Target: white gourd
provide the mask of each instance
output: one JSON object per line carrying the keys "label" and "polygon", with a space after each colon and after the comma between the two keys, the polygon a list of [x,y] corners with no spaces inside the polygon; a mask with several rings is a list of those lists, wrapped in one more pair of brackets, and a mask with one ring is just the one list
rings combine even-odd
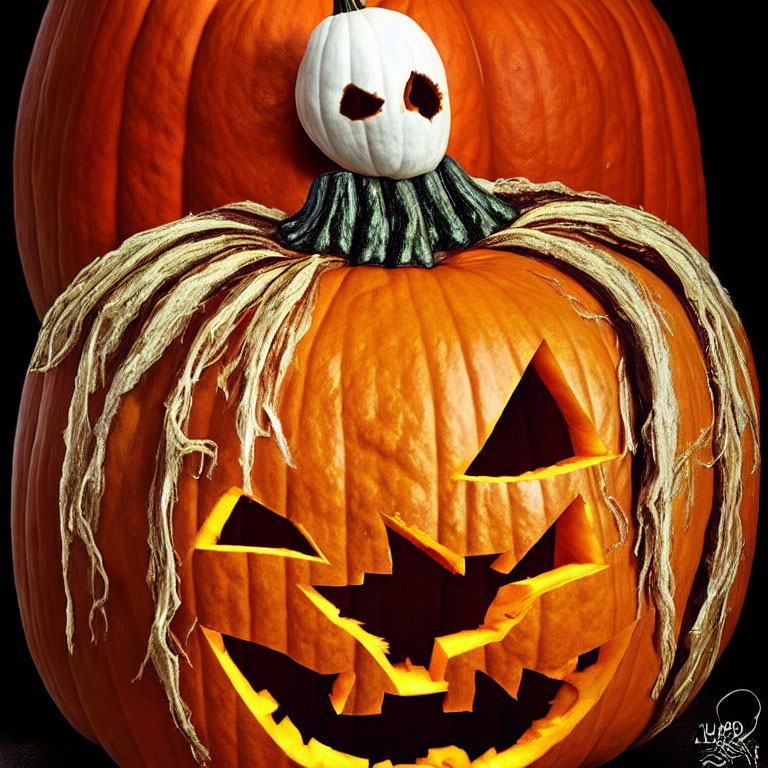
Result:
{"label": "white gourd", "polygon": [[401,13],[381,8],[369,8],[329,16],[314,29],[299,69],[295,92],[298,115],[307,134],[324,153],[345,169],[368,176],[407,179],[434,170],[446,153],[450,130],[450,109],[446,74],[441,58],[429,36],[415,21]]}

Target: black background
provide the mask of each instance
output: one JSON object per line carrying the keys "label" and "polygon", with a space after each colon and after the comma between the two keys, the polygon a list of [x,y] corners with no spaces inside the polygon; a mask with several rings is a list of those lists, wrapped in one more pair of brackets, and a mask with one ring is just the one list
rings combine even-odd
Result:
{"label": "black background", "polygon": [[[759,195],[757,158],[762,152],[757,111],[764,88],[755,65],[762,44],[757,40],[756,20],[739,11],[680,0],[659,0],[655,4],[675,35],[687,70],[698,115],[708,192],[712,265],[732,295],[752,342],[762,381],[765,353],[759,314],[765,301],[758,271],[764,259],[765,245],[760,242],[761,226],[765,217]],[[65,768],[71,765],[86,768],[114,768],[114,764],[100,748],[87,742],[68,725],[50,700],[28,655],[19,618],[12,573],[9,523],[0,528],[0,609],[3,654],[0,664],[0,768]],[[2,128],[2,204],[0,208],[5,299],[2,335],[6,375],[5,402],[2,412],[2,476],[5,499],[9,499],[12,446],[17,410],[25,371],[39,325],[26,290],[16,248],[13,219],[11,159],[16,108],[26,66],[45,3],[41,0],[26,0],[22,10],[16,3],[13,22],[6,20],[3,50],[5,95]],[[720,698],[735,688],[750,688],[768,706],[768,692],[765,656],[768,641],[761,636],[766,572],[764,536],[761,532],[750,588],[737,632],[707,684],[685,714],[651,743],[623,755],[610,764],[613,768],[699,766],[693,744],[697,723],[714,721],[714,708]],[[758,727],[758,740],[768,751],[768,713]]]}

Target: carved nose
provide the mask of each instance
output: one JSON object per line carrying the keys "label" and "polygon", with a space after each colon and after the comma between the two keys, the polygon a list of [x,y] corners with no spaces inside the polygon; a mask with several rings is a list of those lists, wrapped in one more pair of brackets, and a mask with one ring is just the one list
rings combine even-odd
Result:
{"label": "carved nose", "polygon": [[[472,711],[475,694],[475,671],[486,673],[484,647],[490,644],[505,657],[502,664],[494,664],[494,681],[514,698],[526,669],[530,674],[537,659],[516,657],[517,640],[507,644],[505,637],[526,619],[533,606],[552,592],[581,590],[581,582],[610,576],[584,500],[578,496],[520,560],[510,553],[461,556],[397,517],[382,516],[387,526],[391,560],[391,573],[366,573],[362,584],[304,587],[300,588],[340,632],[349,634],[366,649],[369,655],[355,662],[355,669],[340,674],[334,684],[331,699],[337,714],[379,714],[386,692],[404,696],[424,696],[440,693],[444,712]],[[591,657],[580,658],[584,651],[595,649],[614,635],[615,626],[597,627],[598,642],[577,635],[558,642],[559,654],[576,665],[593,663]]]}
{"label": "carved nose", "polygon": [[[392,574],[367,574],[362,585],[339,587],[317,587],[318,591],[338,607],[342,614],[362,622],[367,631],[388,641],[390,663],[404,662],[407,658],[414,665],[429,666],[434,637],[478,626],[482,622],[488,605],[507,576],[490,571],[489,567],[495,556],[482,557],[483,564],[475,563],[468,574],[451,573],[413,544],[390,529],[388,533],[393,566]],[[496,575],[495,585],[485,575]]]}
{"label": "carved nose", "polygon": [[409,661],[413,665],[429,667],[435,638],[478,627],[483,624],[488,608],[503,585],[554,569],[555,527],[507,574],[491,568],[499,554],[457,558],[461,562],[438,561],[392,528],[387,528],[392,562],[392,574],[366,574],[363,584],[346,586],[315,586],[316,590],[339,609],[342,615],[361,622],[366,631],[387,641],[389,645],[388,660],[393,664]]}

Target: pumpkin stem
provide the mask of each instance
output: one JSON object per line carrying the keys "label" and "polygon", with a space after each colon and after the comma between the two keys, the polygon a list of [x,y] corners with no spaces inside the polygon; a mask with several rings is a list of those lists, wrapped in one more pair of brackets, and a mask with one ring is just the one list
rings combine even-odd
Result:
{"label": "pumpkin stem", "polygon": [[446,156],[434,171],[408,179],[398,180],[382,177],[368,177],[348,171],[330,172],[315,178],[303,207],[296,213],[280,222],[277,228],[278,237],[291,249],[303,253],[337,254],[346,257],[351,265],[410,266],[433,267],[436,252],[465,248],[506,227],[516,216],[515,211],[498,197],[479,187],[455,160]]}
{"label": "pumpkin stem", "polygon": [[365,6],[366,0],[334,0],[333,16],[342,13],[362,10]]}

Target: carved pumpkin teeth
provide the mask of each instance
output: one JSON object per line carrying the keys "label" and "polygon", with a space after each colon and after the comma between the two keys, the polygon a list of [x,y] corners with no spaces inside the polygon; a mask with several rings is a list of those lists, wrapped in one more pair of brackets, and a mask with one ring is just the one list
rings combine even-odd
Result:
{"label": "carved pumpkin teeth", "polygon": [[[583,712],[603,693],[625,652],[635,626],[634,622],[601,646],[571,659],[562,669],[543,673],[521,669],[520,684],[513,698],[483,672],[476,673],[471,711],[453,712],[440,703],[441,694],[416,697],[384,696],[379,713],[368,717],[339,716],[330,702],[342,676],[316,674],[282,653],[201,627],[207,659],[223,669],[222,685],[234,687],[246,710],[282,749],[303,765],[337,765],[360,753],[374,766],[389,767],[412,762],[427,753],[431,765],[445,764],[443,758],[451,758],[455,765],[468,765],[473,756],[491,757],[503,751],[505,764],[527,765],[542,755],[542,736],[554,744],[565,738],[583,717]],[[431,735],[451,747],[425,746]]]}
{"label": "carved pumpkin teeth", "polygon": [[[394,763],[410,763],[426,754],[430,746],[436,743],[451,743],[466,751],[470,759],[474,759],[491,748],[500,751],[514,745],[536,720],[547,717],[562,688],[568,684],[531,670],[524,669],[516,699],[512,697],[486,674],[477,671],[472,712],[444,712],[442,693],[414,697],[385,694],[380,713],[363,717],[337,714],[330,700],[337,676],[318,674],[299,664],[286,655],[260,645],[223,635],[225,650],[256,693],[270,696],[278,704],[271,717],[277,725],[287,717],[300,733],[305,744],[313,739],[346,753],[369,758],[372,763],[389,758]],[[395,744],[392,738],[393,732],[399,734]]]}

